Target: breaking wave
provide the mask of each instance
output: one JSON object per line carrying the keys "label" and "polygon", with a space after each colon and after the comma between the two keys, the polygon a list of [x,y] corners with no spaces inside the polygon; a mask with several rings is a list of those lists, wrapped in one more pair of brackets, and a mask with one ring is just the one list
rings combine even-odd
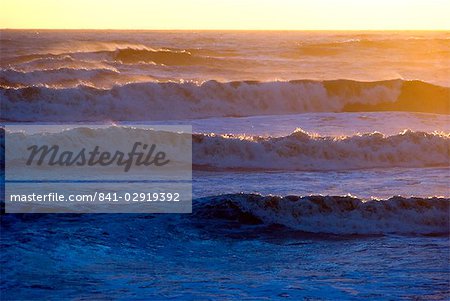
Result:
{"label": "breaking wave", "polygon": [[396,135],[388,136],[378,133],[373,133],[351,136],[337,137],[324,137],[312,135],[300,130],[288,136],[282,137],[252,137],[242,138],[230,136],[216,136],[194,135],[193,140],[194,164],[198,164],[197,168],[215,169],[262,170],[299,170],[308,171],[331,170],[341,170],[390,167],[415,167],[450,166],[450,134],[444,134],[406,131]]}
{"label": "breaking wave", "polygon": [[194,218],[201,220],[236,222],[240,224],[265,224],[269,225],[274,224],[282,225],[295,230],[314,233],[341,234],[348,235],[357,234],[364,235],[387,234],[445,234],[450,232],[450,225],[449,221],[450,199],[446,198],[406,198],[398,196],[385,200],[372,200],[366,201],[350,196],[303,196],[264,196],[257,194],[226,194],[199,199],[193,210]]}
{"label": "breaking wave", "polygon": [[3,120],[26,121],[72,121],[127,120],[166,120],[234,116],[270,115],[312,112],[381,111],[404,111],[441,113],[446,114],[450,113],[450,88],[437,86],[423,82],[395,80],[370,82],[362,82],[347,80],[317,81],[304,80],[272,82],[242,81],[224,83],[210,80],[199,84],[194,82],[148,82],[117,85],[110,89],[100,89],[87,86],[79,86],[72,88],[30,87],[22,88],[0,88],[0,96],[2,100],[2,116]]}
{"label": "breaking wave", "polygon": [[[377,133],[371,133],[351,136],[337,137],[325,137],[309,134],[299,129],[288,136],[280,137],[238,137],[230,135],[198,134],[193,134],[192,139],[192,159],[194,169],[205,170],[295,170],[308,171],[341,170],[392,167],[450,167],[450,134],[406,131],[397,135],[387,136]],[[106,128],[93,128],[81,127],[54,133],[31,134],[17,133],[9,135],[8,159],[24,158],[29,154],[18,151],[26,149],[30,144],[43,145],[58,145],[63,149],[69,150],[80,144],[88,148],[98,146],[105,150],[116,149],[122,149],[127,151],[136,141],[143,142],[159,143],[159,133],[151,129],[134,128],[113,126]],[[184,133],[170,133],[172,143],[164,146],[170,154],[174,146],[176,150],[191,151],[183,141],[190,138],[180,135],[191,135]],[[169,134],[165,133],[166,141]]]}

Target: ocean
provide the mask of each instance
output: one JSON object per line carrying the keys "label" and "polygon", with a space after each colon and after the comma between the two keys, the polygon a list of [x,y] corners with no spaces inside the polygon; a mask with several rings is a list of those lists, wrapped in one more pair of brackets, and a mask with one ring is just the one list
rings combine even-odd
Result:
{"label": "ocean", "polygon": [[[146,135],[133,126],[144,125],[192,125],[193,207],[190,214],[1,214],[1,300],[150,300],[173,299],[196,300],[300,300],[399,300],[448,300],[450,296],[450,32],[417,31],[388,32],[276,31],[111,31],[1,30],[0,35],[0,91],[2,124],[34,129],[21,135],[34,135],[36,141],[48,137],[67,145],[95,137],[112,147],[133,136],[145,141]],[[8,152],[2,139],[2,153]]]}

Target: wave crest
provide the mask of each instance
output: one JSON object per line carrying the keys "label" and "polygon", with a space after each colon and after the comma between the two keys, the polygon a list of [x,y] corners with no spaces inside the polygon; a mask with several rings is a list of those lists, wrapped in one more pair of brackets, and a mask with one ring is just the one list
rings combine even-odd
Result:
{"label": "wave crest", "polygon": [[[311,171],[359,169],[390,167],[445,167],[450,166],[450,134],[406,131],[397,135],[385,136],[379,133],[370,133],[359,135],[339,137],[325,137],[314,135],[298,130],[290,135],[282,137],[239,137],[231,135],[193,134],[192,139],[193,164],[195,169],[242,170],[288,170]],[[76,128],[55,133],[43,133],[28,135],[21,133],[11,133],[8,143],[10,144],[8,158],[14,158],[27,155],[16,151],[20,149],[26,149],[26,142],[38,145],[46,144],[51,145],[57,144],[63,149],[69,150],[82,142],[84,147],[93,148],[97,145],[103,149],[115,149],[119,148],[126,150],[137,141],[142,142],[156,142],[150,140],[158,138],[157,132],[150,129],[144,129],[114,126],[106,128]],[[185,134],[171,133],[175,145],[189,138],[180,139]]]}
{"label": "wave crest", "polygon": [[43,63],[55,61],[71,61],[75,60],[79,62],[87,61],[99,63],[103,61],[107,61],[111,63],[116,62],[125,64],[148,63],[167,65],[189,65],[207,63],[209,60],[209,56],[200,55],[200,51],[192,50],[190,51],[182,49],[169,49],[167,48],[155,49],[144,47],[119,47],[114,49],[106,50],[70,52],[58,53],[59,54],[48,53],[24,55],[8,59],[1,65],[31,64],[35,64],[36,62]]}
{"label": "wave crest", "polygon": [[417,132],[407,131],[396,135],[388,136],[378,133],[370,133],[359,135],[340,137],[323,137],[309,134],[300,130],[298,130],[292,134],[284,137],[244,137],[208,135],[194,135],[193,142],[194,162],[199,169],[226,169],[249,170],[299,170],[306,171],[341,170],[392,167],[413,167],[450,166],[450,134]]}
{"label": "wave crest", "polygon": [[231,221],[236,221],[242,224],[279,224],[295,230],[314,233],[343,234],[347,235],[358,234],[364,235],[379,234],[444,234],[449,233],[450,225],[448,213],[450,209],[450,199],[444,198],[406,198],[398,196],[385,200],[372,200],[366,201],[350,196],[284,196],[264,196],[257,194],[227,194],[200,199],[193,211],[194,217],[201,220],[209,219]]}
{"label": "wave crest", "polygon": [[162,49],[158,50],[148,49],[122,48],[124,49],[118,49],[113,52],[113,59],[127,64],[136,63],[151,63],[167,65],[190,65],[199,63],[203,62],[207,58],[194,55],[190,52],[183,50],[176,50]]}
{"label": "wave crest", "polygon": [[193,82],[167,82],[163,83],[151,82],[135,83],[115,86],[110,89],[100,89],[84,86],[57,89],[48,87],[0,88],[0,96],[2,100],[2,118],[7,120],[26,121],[88,121],[111,120],[164,120],[237,116],[270,115],[312,112],[389,111],[405,111],[450,114],[450,89],[416,81],[406,81],[396,80],[373,82],[361,82],[346,80],[322,81],[299,80],[283,82],[258,82],[244,81],[223,83],[215,81],[209,81],[198,84]]}
{"label": "wave crest", "polygon": [[20,71],[12,69],[0,70],[0,86],[7,88],[25,88],[29,86],[40,86],[43,81],[47,85],[65,85],[63,86],[71,85],[76,86],[82,83],[105,80],[111,80],[111,78],[117,77],[121,74],[117,70],[104,68],[96,68],[92,69],[82,68],[59,68],[55,69],[36,70],[29,72]]}

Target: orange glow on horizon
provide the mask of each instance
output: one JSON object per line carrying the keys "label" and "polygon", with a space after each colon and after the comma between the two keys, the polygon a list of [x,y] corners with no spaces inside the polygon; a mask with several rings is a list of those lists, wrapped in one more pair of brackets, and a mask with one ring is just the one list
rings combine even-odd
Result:
{"label": "orange glow on horizon", "polygon": [[39,1],[27,0],[6,0],[1,3],[0,18],[0,28],[79,29],[195,29],[267,30],[450,30],[450,19],[447,15],[450,11],[450,1],[440,0],[386,0],[368,1],[346,0],[319,0],[315,1],[295,0],[233,0],[223,1],[193,0],[189,1],[179,0],[156,1],[152,0],[129,0],[125,2],[118,2],[102,0],[43,0]]}

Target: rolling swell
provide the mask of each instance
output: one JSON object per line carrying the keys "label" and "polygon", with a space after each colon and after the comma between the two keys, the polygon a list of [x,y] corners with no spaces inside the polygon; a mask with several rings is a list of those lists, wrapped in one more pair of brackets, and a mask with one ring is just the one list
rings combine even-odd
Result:
{"label": "rolling swell", "polygon": [[349,235],[356,234],[366,235],[385,234],[444,234],[449,233],[450,226],[448,213],[450,209],[450,198],[406,198],[398,196],[385,200],[372,200],[366,201],[350,196],[324,196],[320,195],[310,196],[264,196],[257,194],[226,194],[199,199],[194,205],[193,216],[195,220],[204,221],[232,223],[236,222],[242,225],[252,225],[263,224],[267,225],[278,224],[292,229],[306,232]]}
{"label": "rolling swell", "polygon": [[322,137],[309,134],[300,129],[288,136],[282,137],[246,137],[193,135],[193,144],[194,163],[198,169],[225,169],[248,170],[296,170],[307,171],[340,170],[391,167],[415,167],[450,166],[450,134],[444,134],[406,131],[397,135],[385,136],[379,133],[371,133],[360,135],[340,137]]}
{"label": "rolling swell", "polygon": [[16,64],[29,64],[36,61],[57,60],[82,60],[114,63],[114,62],[126,64],[147,63],[159,64],[171,66],[176,65],[190,65],[206,63],[210,62],[209,56],[200,54],[200,51],[192,50],[191,51],[180,49],[154,49],[142,47],[135,48],[133,47],[124,47],[111,50],[88,51],[72,52],[67,52],[56,54],[48,53],[24,55],[7,59],[2,62],[2,66],[12,66]]}
{"label": "rolling swell", "polygon": [[216,81],[209,81],[198,84],[193,82],[148,82],[117,85],[110,89],[101,89],[85,86],[58,89],[46,87],[0,88],[0,95],[2,99],[2,118],[7,120],[22,121],[88,121],[111,120],[165,120],[233,116],[248,116],[270,114],[283,114],[313,112],[382,111],[401,111],[424,112],[450,114],[450,89],[418,81],[387,80],[389,81],[363,82],[347,80],[318,81],[304,80],[271,82],[243,81],[221,83]]}
{"label": "rolling swell", "polygon": [[126,64],[143,62],[146,63],[151,63],[169,65],[188,65],[199,64],[204,62],[208,59],[206,57],[196,56],[191,53],[191,52],[183,50],[179,50],[159,49],[161,50],[143,49],[126,48],[122,49],[118,49],[114,51],[113,56],[114,60],[119,61]]}
{"label": "rolling swell", "polygon": [[[377,133],[340,137],[324,137],[308,134],[300,129],[288,136],[280,137],[237,137],[230,135],[224,136],[200,134],[192,134],[192,153],[193,168],[200,170],[291,170],[309,171],[344,170],[389,167],[450,167],[450,134],[406,131],[397,135],[387,136]],[[145,143],[158,141],[158,133],[150,129],[141,129],[112,126],[113,127],[93,129],[82,127],[51,134],[47,133],[28,135],[21,133],[14,133],[9,136],[8,159],[26,159],[28,152],[17,152],[27,148],[30,144],[43,145],[59,145],[61,149],[69,150],[82,141],[85,148],[92,149],[96,146],[108,150],[114,149],[127,151],[137,141]],[[171,133],[171,145],[165,138],[164,147],[169,154],[172,149],[190,151],[182,142],[187,140],[179,135],[191,135],[185,134]]]}
{"label": "rolling swell", "polygon": [[354,53],[358,51],[382,50],[398,50],[407,51],[407,53],[423,54],[429,56],[437,56],[442,55],[441,48],[450,46],[450,39],[446,38],[398,38],[378,39],[362,38],[354,37],[343,40],[312,43],[298,43],[294,49],[290,49],[284,54],[289,57],[296,58],[306,56],[326,56],[342,54],[346,52],[350,53]]}
{"label": "rolling swell", "polygon": [[29,86],[41,86],[41,82],[47,85],[66,85],[71,84],[75,86],[88,81],[98,81],[102,79],[107,80],[105,79],[111,80],[111,78],[116,78],[121,74],[117,71],[112,69],[100,68],[86,69],[88,68],[59,68],[55,69],[37,70],[29,72],[18,71],[13,69],[0,70],[0,86],[4,87],[21,88],[25,88]]}

